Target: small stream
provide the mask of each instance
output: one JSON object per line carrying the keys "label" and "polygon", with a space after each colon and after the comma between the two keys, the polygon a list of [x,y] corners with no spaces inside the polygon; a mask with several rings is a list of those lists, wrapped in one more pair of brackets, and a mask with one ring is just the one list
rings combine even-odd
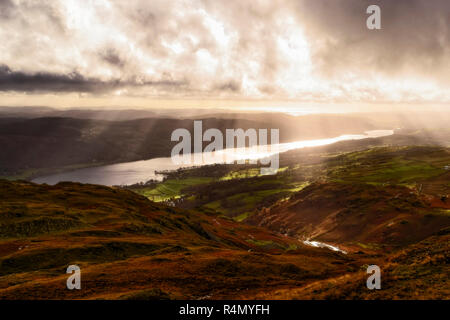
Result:
{"label": "small stream", "polygon": [[347,254],[347,252],[335,246],[321,242],[317,241],[304,240],[303,243],[303,244],[314,247],[325,248],[329,249],[333,251],[340,252],[344,254]]}

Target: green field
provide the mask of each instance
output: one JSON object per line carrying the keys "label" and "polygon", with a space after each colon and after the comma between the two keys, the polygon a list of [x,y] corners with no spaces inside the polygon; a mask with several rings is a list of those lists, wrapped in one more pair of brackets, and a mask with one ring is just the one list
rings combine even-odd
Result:
{"label": "green field", "polygon": [[414,190],[437,187],[444,192],[449,189],[448,179],[440,181],[440,177],[449,171],[444,169],[445,164],[450,163],[450,154],[447,149],[427,147],[376,147],[362,151],[342,153],[318,153],[304,154],[294,157],[289,153],[281,155],[280,163],[283,167],[274,175],[261,177],[259,168],[253,166],[233,165],[217,165],[209,167],[190,168],[171,173],[165,181],[158,184],[132,190],[156,202],[177,200],[177,206],[188,208],[205,208],[238,221],[243,221],[258,210],[269,207],[280,201],[284,201],[310,184],[319,181],[326,181],[344,183],[363,183],[373,185],[402,185]]}
{"label": "green field", "polygon": [[158,202],[167,201],[167,200],[180,198],[183,194],[183,189],[190,186],[207,183],[213,180],[212,179],[203,177],[196,178],[191,178],[176,180],[178,179],[170,179],[163,182],[154,187],[145,187],[132,190],[148,198],[153,201]]}

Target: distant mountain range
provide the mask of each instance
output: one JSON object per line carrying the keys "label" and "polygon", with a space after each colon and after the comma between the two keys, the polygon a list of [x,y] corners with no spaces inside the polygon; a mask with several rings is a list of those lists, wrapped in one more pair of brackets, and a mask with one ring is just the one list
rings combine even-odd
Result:
{"label": "distant mountain range", "polygon": [[[0,176],[29,178],[51,172],[86,166],[123,162],[170,156],[172,148],[177,142],[171,142],[171,134],[175,129],[185,128],[192,132],[194,119],[159,118],[161,117],[116,121],[80,118],[54,117],[19,118],[13,117],[2,117],[0,123]],[[265,115],[246,118],[201,118],[204,130],[215,127],[225,133],[226,129],[248,128],[263,129],[280,128],[280,142],[339,136],[345,133],[359,133],[376,128],[369,119],[339,116],[311,116],[300,118],[283,115]],[[96,119],[101,114],[96,114]]]}

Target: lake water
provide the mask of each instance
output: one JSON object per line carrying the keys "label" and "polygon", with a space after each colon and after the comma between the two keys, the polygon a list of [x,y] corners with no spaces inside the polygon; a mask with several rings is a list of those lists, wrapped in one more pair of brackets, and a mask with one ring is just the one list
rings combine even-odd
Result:
{"label": "lake water", "polygon": [[[62,181],[67,181],[105,185],[109,186],[116,185],[128,185],[151,180],[161,180],[164,176],[155,172],[158,171],[175,170],[179,168],[192,166],[192,164],[175,164],[170,157],[122,163],[81,169],[63,173],[46,176],[34,179],[33,182],[50,184],[52,185]],[[344,135],[333,138],[299,141],[287,143],[281,143],[272,149],[279,153],[302,148],[329,145],[340,141],[357,140],[387,136],[394,134],[394,130],[375,130],[356,135]],[[207,157],[210,153],[203,153],[203,165],[218,163],[224,163],[218,159],[217,154],[221,154],[227,157],[227,160],[258,159],[267,158],[275,153],[270,149],[261,151],[262,148],[254,148],[238,149],[238,148],[222,150],[216,153],[214,157]]]}

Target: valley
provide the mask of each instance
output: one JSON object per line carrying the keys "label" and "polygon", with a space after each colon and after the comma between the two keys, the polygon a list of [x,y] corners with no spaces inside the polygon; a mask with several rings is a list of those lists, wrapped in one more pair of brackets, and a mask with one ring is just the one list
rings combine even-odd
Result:
{"label": "valley", "polygon": [[[50,185],[40,185],[25,181],[0,181],[0,297],[4,299],[315,299],[438,299],[448,297],[450,226],[449,176],[450,150],[444,146],[409,146],[402,143],[412,138],[395,135],[362,141],[347,141],[327,146],[289,151],[280,155],[280,171],[275,175],[261,176],[257,167],[249,165],[215,165],[181,169],[166,173],[165,181],[122,187],[112,187],[66,182]],[[372,264],[379,265],[383,273],[383,290],[369,291],[365,286],[365,268]],[[81,267],[83,290],[70,291],[65,288],[65,269],[70,263]]]}

